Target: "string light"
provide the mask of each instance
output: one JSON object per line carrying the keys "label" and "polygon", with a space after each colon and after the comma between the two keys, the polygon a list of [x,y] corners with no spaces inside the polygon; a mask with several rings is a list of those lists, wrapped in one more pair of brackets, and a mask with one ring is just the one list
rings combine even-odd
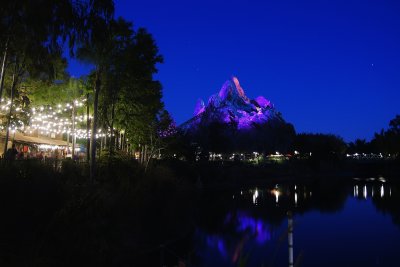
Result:
{"label": "string light", "polygon": [[[81,100],[77,99],[69,103],[60,103],[54,106],[56,107],[47,106],[32,107],[29,112],[22,109],[21,107],[13,105],[15,112],[20,113],[24,113],[29,119],[28,125],[25,125],[20,119],[17,123],[12,122],[9,128],[12,132],[18,131],[31,134],[35,131],[37,131],[41,134],[67,134],[74,136],[78,139],[87,139],[91,137],[91,130],[87,131],[86,126],[83,128],[79,128],[79,123],[83,123],[87,121],[88,117],[87,115],[79,115],[75,116],[75,130],[73,130],[72,120],[64,116],[71,116],[70,111],[75,107],[83,107],[86,99]],[[2,99],[0,107],[1,113],[7,113],[11,106],[11,101],[9,100]],[[94,136],[97,138],[110,137],[111,135],[110,129],[104,133],[102,129],[98,129],[98,133]],[[0,126],[0,129],[4,130],[4,126]],[[89,116],[89,120],[94,117]]]}

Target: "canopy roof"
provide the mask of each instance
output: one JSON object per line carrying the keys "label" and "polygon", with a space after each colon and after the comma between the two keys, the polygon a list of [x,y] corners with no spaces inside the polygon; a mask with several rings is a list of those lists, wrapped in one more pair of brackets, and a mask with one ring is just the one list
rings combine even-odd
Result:
{"label": "canopy roof", "polygon": [[[9,139],[10,141],[14,140],[20,143],[35,144],[39,145],[43,144],[57,146],[67,146],[67,142],[62,140],[54,139],[46,137],[36,137],[28,136],[24,135],[21,133],[16,132],[15,135],[10,133]],[[5,133],[1,131],[0,136],[3,140],[5,137]]]}

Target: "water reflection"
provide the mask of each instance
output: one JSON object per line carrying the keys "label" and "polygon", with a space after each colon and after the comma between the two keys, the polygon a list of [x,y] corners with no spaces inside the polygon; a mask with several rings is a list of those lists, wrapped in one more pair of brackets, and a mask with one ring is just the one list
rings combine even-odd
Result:
{"label": "water reflection", "polygon": [[255,188],[253,195],[253,204],[257,204],[258,192],[257,188],[256,190]]}
{"label": "water reflection", "polygon": [[294,261],[293,244],[293,219],[292,212],[290,211],[288,211],[288,259],[289,267],[293,267],[294,265]]}
{"label": "water reflection", "polygon": [[243,254],[243,249],[250,244],[250,246],[256,245],[259,246],[264,246],[271,238],[272,231],[270,225],[264,220],[252,216],[248,213],[244,211],[238,211],[236,212],[230,212],[227,214],[223,223],[223,227],[216,233],[207,233],[202,229],[198,229],[197,234],[198,238],[203,239],[204,242],[200,243],[201,250],[204,251],[204,255],[213,255],[218,252],[220,260],[234,264],[238,263],[240,261]]}
{"label": "water reflection", "polygon": [[[304,183],[290,183],[274,184],[262,187],[246,188],[233,192],[234,198],[230,197],[232,193],[227,193],[226,199],[223,193],[218,193],[218,200],[210,196],[203,210],[204,214],[218,214],[218,217],[208,216],[213,222],[199,223],[196,233],[196,239],[205,241],[196,243],[198,253],[197,263],[201,266],[284,266],[303,266],[300,261],[301,247],[295,247],[294,241],[296,237],[293,231],[297,217],[317,211],[320,214],[333,214],[342,210],[348,203],[359,202],[365,202],[375,206],[377,210],[385,214],[389,214],[395,224],[400,225],[400,212],[397,205],[400,197],[398,193],[398,185],[393,185],[384,178],[355,179],[351,182],[332,182],[321,180]],[[350,233],[353,229],[347,229]],[[378,213],[373,216],[380,216]]]}
{"label": "water reflection", "polygon": [[[369,183],[361,184],[359,181],[359,184],[355,184],[353,187],[353,197],[358,198],[368,199],[369,198],[374,198],[378,197],[381,198],[385,198],[385,194],[386,192],[386,196],[391,197],[392,187],[390,184],[380,183]],[[360,191],[360,190],[362,189],[362,195]],[[378,194],[374,193],[378,191]]]}

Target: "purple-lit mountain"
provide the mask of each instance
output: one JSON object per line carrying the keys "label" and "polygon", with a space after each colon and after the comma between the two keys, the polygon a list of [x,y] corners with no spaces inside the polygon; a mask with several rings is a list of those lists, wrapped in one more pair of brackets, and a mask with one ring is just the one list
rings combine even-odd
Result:
{"label": "purple-lit mountain", "polygon": [[[194,141],[212,150],[228,150],[235,149],[244,150],[257,149],[262,150],[277,149],[276,143],[288,143],[285,137],[294,135],[294,130],[292,125],[286,123],[279,112],[277,112],[273,104],[263,96],[259,96],[254,99],[250,99],[246,96],[244,91],[236,77],[233,77],[224,83],[219,93],[212,95],[206,104],[200,98],[197,102],[194,113],[194,117],[181,125],[180,129]],[[213,143],[218,147],[222,146],[224,149],[215,149]]]}
{"label": "purple-lit mountain", "polygon": [[181,125],[182,129],[190,131],[200,126],[216,121],[236,125],[239,130],[249,130],[252,128],[262,124],[268,123],[269,121],[282,120],[281,116],[276,111],[272,103],[264,97],[260,96],[254,99],[249,99],[245,94],[237,78],[232,76],[232,79],[226,81],[217,95],[216,93],[210,97],[206,106],[202,99],[198,99],[195,109],[193,118]]}

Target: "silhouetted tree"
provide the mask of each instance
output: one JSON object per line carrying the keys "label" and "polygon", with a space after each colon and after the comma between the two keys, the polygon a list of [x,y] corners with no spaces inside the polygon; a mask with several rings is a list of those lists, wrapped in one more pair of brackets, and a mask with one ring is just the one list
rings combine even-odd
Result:
{"label": "silhouetted tree", "polygon": [[373,150],[370,142],[368,142],[364,139],[356,139],[355,142],[350,142],[348,145],[347,153],[351,154],[358,153],[369,153],[373,152]]}
{"label": "silhouetted tree", "polygon": [[98,0],[85,3],[85,12],[83,18],[83,25],[87,30],[77,41],[77,57],[83,61],[93,65],[94,80],[93,95],[94,93],[92,131],[90,146],[90,172],[91,180],[93,180],[95,176],[96,150],[96,144],[95,133],[97,133],[98,113],[99,94],[102,86],[101,81],[102,76],[108,67],[116,49],[118,40],[116,34],[118,30],[112,22],[114,11],[114,3],[110,0]]}
{"label": "silhouetted tree", "polygon": [[371,145],[373,149],[376,153],[382,153],[386,155],[390,155],[395,157],[399,157],[400,153],[400,116],[396,114],[396,117],[389,122],[389,128],[385,131],[383,128],[379,133],[375,133],[374,137],[371,141]]}
{"label": "silhouetted tree", "polygon": [[335,135],[329,134],[315,134],[303,133],[297,135],[294,144],[294,150],[298,151],[302,154],[306,154],[311,153],[311,157],[317,160],[333,160],[338,159],[343,156],[346,150],[346,144],[341,137]]}

